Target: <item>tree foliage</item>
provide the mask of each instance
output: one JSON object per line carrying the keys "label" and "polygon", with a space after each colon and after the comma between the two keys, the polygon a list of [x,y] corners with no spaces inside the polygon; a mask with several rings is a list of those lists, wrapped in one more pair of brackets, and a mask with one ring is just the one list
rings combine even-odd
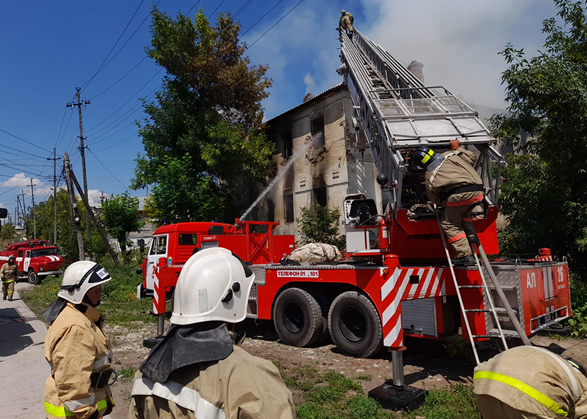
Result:
{"label": "tree foliage", "polygon": [[273,149],[262,131],[262,114],[261,101],[267,96],[271,81],[265,77],[267,66],[253,66],[244,54],[246,48],[239,41],[238,34],[240,27],[227,12],[219,14],[215,26],[211,26],[200,9],[194,20],[180,13],[173,19],[155,8],[153,13],[151,47],[147,49],[148,55],[167,71],[161,90],[157,93],[155,102],[144,102],[147,118],[137,123],[146,153],[137,158],[133,188],[152,185],[153,206],[170,221],[207,220],[214,218],[226,221],[234,216],[242,202],[237,201],[257,182],[265,179]]}
{"label": "tree foliage", "polygon": [[314,243],[323,243],[335,245],[341,250],[345,249],[346,243],[345,237],[339,234],[340,212],[338,208],[330,210],[327,206],[322,206],[318,204],[312,209],[301,207],[302,216],[296,220],[301,234],[301,244]]}
{"label": "tree foliage", "polygon": [[536,137],[525,146],[529,156],[510,157],[510,166],[503,172],[508,181],[503,187],[500,202],[503,213],[509,218],[510,224],[502,234],[505,247],[511,251],[536,253],[537,247],[551,247],[556,255],[570,255],[574,268],[585,272],[587,268],[587,173],[585,165],[587,153],[587,30],[586,1],[553,0],[558,9],[558,17],[545,20],[542,27],[546,37],[544,48],[535,58],[526,59],[523,49],[517,49],[510,45],[502,52],[509,67],[503,74],[509,114],[494,119],[494,131],[503,138],[515,139],[520,128]]}
{"label": "tree foliage", "polygon": [[122,194],[113,196],[104,201],[102,205],[102,218],[108,234],[116,238],[121,248],[122,252],[126,251],[128,233],[140,230],[144,224],[140,219],[138,208],[139,204],[138,198],[132,197],[126,192]]}

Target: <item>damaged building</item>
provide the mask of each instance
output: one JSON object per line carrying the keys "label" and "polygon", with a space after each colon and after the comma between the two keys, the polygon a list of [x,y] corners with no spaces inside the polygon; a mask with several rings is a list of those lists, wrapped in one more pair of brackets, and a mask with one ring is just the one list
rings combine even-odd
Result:
{"label": "damaged building", "polygon": [[[339,84],[315,96],[307,95],[302,103],[266,122],[268,139],[275,144],[276,152],[273,159],[277,172],[274,183],[256,209],[253,219],[275,221],[279,221],[280,225],[276,229],[276,234],[297,234],[298,230],[296,219],[301,216],[301,208],[312,208],[317,204],[334,209],[341,209],[346,196],[360,193],[381,203],[381,187],[376,183],[377,169],[363,133],[359,131],[353,122],[353,104],[346,85]],[[340,233],[344,232],[341,213]]]}

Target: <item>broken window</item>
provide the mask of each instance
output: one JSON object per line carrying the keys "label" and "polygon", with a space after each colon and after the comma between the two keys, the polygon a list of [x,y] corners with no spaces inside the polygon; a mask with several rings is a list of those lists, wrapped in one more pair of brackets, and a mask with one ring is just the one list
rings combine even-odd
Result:
{"label": "broken window", "polygon": [[327,190],[326,186],[322,186],[313,189],[314,200],[316,204],[318,204],[324,207],[328,206],[327,205]]}
{"label": "broken window", "polygon": [[286,189],[284,192],[284,215],[285,221],[286,223],[290,223],[294,222],[294,213],[293,194],[291,189]]}
{"label": "broken window", "polygon": [[314,141],[313,146],[316,148],[325,146],[324,125],[324,119],[323,115],[311,120],[311,131],[312,137]]}
{"label": "broken window", "polygon": [[268,221],[273,222],[275,221],[275,205],[273,201],[269,199],[268,201],[267,199],[267,215]]}
{"label": "broken window", "polygon": [[286,159],[292,156],[293,152],[293,142],[291,130],[281,135],[282,151],[282,155],[284,159]]}

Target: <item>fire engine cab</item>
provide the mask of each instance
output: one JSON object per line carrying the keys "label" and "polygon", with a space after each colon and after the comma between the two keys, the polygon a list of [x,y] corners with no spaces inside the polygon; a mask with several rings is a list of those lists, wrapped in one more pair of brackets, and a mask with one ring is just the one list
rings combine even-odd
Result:
{"label": "fire engine cab", "polygon": [[19,277],[26,277],[29,283],[36,285],[40,283],[43,278],[50,275],[60,275],[62,272],[61,267],[64,261],[59,254],[59,250],[57,246],[53,245],[47,240],[36,239],[7,245],[6,249],[0,251],[0,266],[7,262],[10,255],[15,256],[15,261],[18,267]]}

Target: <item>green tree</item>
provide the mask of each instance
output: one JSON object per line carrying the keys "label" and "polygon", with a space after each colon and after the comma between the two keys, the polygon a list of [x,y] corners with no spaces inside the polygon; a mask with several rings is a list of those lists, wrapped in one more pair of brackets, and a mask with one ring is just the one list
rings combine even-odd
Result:
{"label": "green tree", "polygon": [[254,184],[266,178],[273,149],[262,129],[262,115],[261,100],[267,97],[271,81],[265,77],[267,66],[253,66],[244,54],[245,46],[240,43],[238,35],[240,27],[227,12],[219,14],[215,26],[211,26],[200,9],[194,20],[180,13],[175,20],[155,8],[153,13],[151,47],[147,49],[148,55],[167,71],[162,88],[156,95],[156,101],[144,104],[147,119],[137,122],[146,152],[137,159],[133,189],[153,185],[152,196],[156,206],[169,221],[205,220],[216,219],[228,222],[240,208],[246,206],[247,194],[251,192]]}
{"label": "green tree", "polygon": [[123,253],[126,252],[128,232],[139,231],[145,223],[140,220],[138,208],[139,204],[138,198],[132,197],[126,192],[122,194],[113,196],[104,201],[102,205],[102,218],[106,228],[107,233],[117,239]]}
{"label": "green tree", "polygon": [[509,225],[502,235],[506,248],[511,251],[536,253],[537,247],[551,247],[556,255],[569,255],[576,270],[587,272],[587,172],[585,165],[587,158],[587,19],[585,12],[587,1],[554,0],[559,20],[553,18],[543,21],[543,31],[546,35],[543,51],[533,58],[526,59],[523,49],[515,49],[511,44],[502,52],[509,67],[503,74],[509,115],[494,118],[494,132],[511,140],[520,128],[536,137],[525,147],[530,156],[510,157],[510,165],[504,172],[509,181],[503,186],[500,202],[503,213],[509,218]]}
{"label": "green tree", "polygon": [[16,233],[15,228],[12,224],[4,224],[1,229],[0,234],[0,239],[4,240],[8,240],[14,237],[16,237]]}
{"label": "green tree", "polygon": [[339,250],[343,250],[346,246],[345,237],[339,234],[339,225],[340,213],[339,209],[334,209],[330,210],[327,206],[322,206],[318,204],[312,209],[301,207],[302,216],[296,220],[301,236],[300,244],[315,243],[323,243],[335,245]]}

